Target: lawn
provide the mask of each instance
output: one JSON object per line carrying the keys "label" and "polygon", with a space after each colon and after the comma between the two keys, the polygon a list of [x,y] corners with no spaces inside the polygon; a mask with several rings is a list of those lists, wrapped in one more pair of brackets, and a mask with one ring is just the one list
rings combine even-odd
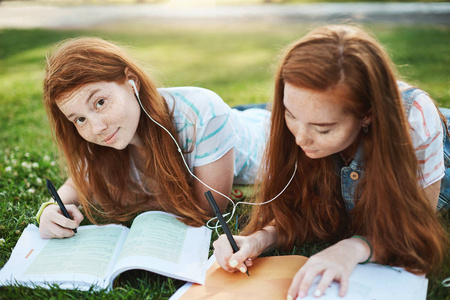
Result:
{"label": "lawn", "polygon": [[[185,4],[188,1],[193,4],[208,5],[212,4],[221,5],[243,5],[266,4],[301,4],[335,2],[346,2],[350,3],[365,2],[377,2],[381,3],[398,2],[446,2],[446,0],[341,0],[337,1],[323,0],[73,0],[69,1],[61,0],[33,0],[34,3],[46,4],[69,5],[79,5],[81,4],[86,5],[121,4],[135,4],[139,3],[152,4],[179,3]],[[14,0],[3,0],[6,2],[11,2]]]}
{"label": "lawn", "polygon": [[[280,51],[310,29],[306,25],[238,24],[193,25],[180,27],[175,25],[144,26],[135,23],[100,27],[88,30],[0,30],[0,244],[0,268],[6,263],[16,242],[26,225],[35,222],[34,216],[40,204],[48,198],[43,178],[51,178],[57,187],[65,180],[64,167],[60,167],[58,152],[54,145],[44,109],[41,102],[44,59],[47,52],[56,41],[77,36],[100,36],[126,45],[158,82],[160,86],[201,86],[215,91],[230,105],[271,101],[272,79]],[[386,47],[399,67],[399,72],[404,79],[423,88],[442,106],[450,107],[450,74],[447,69],[450,64],[450,27],[401,27],[374,25],[365,25],[375,33]],[[140,272],[132,272],[120,278],[117,288],[112,293],[96,292],[64,291],[57,289],[0,288],[0,299],[38,299],[42,298],[65,299],[167,299],[183,282],[156,275]],[[450,276],[450,265],[448,256],[441,272],[430,277],[427,299],[450,299],[450,289],[440,285],[441,281]],[[297,254],[310,255],[324,247],[320,244],[311,244],[294,250]],[[450,217],[448,212],[442,216],[444,226],[450,234]]]}

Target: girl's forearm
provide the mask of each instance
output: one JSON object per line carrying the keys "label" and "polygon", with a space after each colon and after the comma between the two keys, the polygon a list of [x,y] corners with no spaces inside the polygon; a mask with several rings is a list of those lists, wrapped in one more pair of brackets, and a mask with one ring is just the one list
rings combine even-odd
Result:
{"label": "girl's forearm", "polygon": [[273,226],[268,226],[251,235],[250,237],[253,238],[258,247],[259,252],[262,253],[270,251],[276,248],[277,246],[277,239],[278,235],[275,227]]}
{"label": "girl's forearm", "polygon": [[356,263],[364,263],[370,261],[374,261],[373,251],[372,247],[367,239],[354,236],[354,237],[340,241],[339,243],[348,245],[349,249],[353,249],[354,257]]}

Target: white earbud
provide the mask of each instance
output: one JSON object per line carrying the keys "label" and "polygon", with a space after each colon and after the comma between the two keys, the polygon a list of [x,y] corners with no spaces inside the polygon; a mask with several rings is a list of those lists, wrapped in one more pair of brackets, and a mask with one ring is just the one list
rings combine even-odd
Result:
{"label": "white earbud", "polygon": [[130,83],[134,90],[135,95],[138,96],[139,94],[135,83],[134,80],[131,79],[127,81]]}

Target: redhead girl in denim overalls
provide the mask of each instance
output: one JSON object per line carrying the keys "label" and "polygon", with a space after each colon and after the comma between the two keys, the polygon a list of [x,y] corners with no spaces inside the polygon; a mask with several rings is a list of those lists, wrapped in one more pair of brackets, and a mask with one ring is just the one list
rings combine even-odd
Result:
{"label": "redhead girl in denim overalls", "polygon": [[283,57],[276,75],[269,141],[263,161],[263,171],[256,201],[261,203],[276,196],[295,172],[295,177],[281,196],[268,204],[256,206],[243,236],[236,236],[236,242],[241,250],[233,254],[226,238],[222,236],[214,243],[216,258],[223,269],[232,272],[239,270],[245,272],[252,260],[265,251],[280,247],[290,249],[296,244],[312,241],[323,240],[331,243],[330,247],[310,257],[295,275],[286,296],[290,299],[305,297],[315,277],[321,275],[318,285],[312,293],[319,298],[333,280],[340,282],[339,294],[343,296],[347,293],[350,275],[358,263],[374,262],[401,267],[416,273],[429,273],[440,265],[444,256],[445,233],[436,216],[436,208],[443,209],[449,206],[444,154],[448,148],[446,128],[435,104],[424,92],[397,81],[393,64],[381,45],[374,38],[357,27],[347,26],[326,26],[312,31],[289,48]]}

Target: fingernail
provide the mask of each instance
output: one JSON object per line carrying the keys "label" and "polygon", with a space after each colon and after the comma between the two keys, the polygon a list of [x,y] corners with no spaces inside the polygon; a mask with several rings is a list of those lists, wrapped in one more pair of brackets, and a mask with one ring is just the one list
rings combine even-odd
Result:
{"label": "fingernail", "polygon": [[306,292],[302,290],[299,292],[299,297],[302,298],[306,296]]}
{"label": "fingernail", "polygon": [[229,266],[235,268],[238,264],[239,263],[235,260],[231,260],[233,261],[230,261],[229,265],[231,265]]}
{"label": "fingernail", "polygon": [[246,268],[242,267],[239,269],[242,273],[246,273]]}
{"label": "fingernail", "polygon": [[287,300],[293,300],[293,297],[291,295],[287,295]]}
{"label": "fingernail", "polygon": [[316,297],[320,297],[322,294],[321,290],[317,289],[314,293],[315,298]]}

